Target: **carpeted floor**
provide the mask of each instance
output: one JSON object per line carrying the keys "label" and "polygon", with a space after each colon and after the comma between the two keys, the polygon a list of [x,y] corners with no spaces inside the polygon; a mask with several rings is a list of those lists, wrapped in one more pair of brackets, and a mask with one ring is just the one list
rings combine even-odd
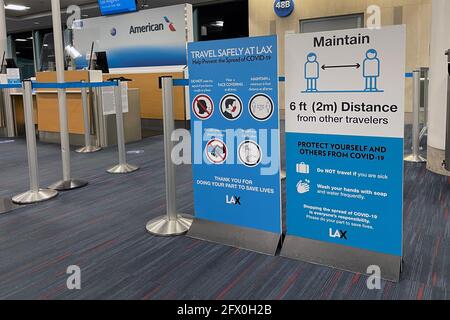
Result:
{"label": "carpeted floor", "polygon": [[[164,238],[151,236],[144,228],[147,221],[165,212],[163,144],[161,135],[127,146],[128,150],[144,150],[127,156],[130,163],[139,165],[142,169],[135,173],[123,176],[109,175],[104,171],[118,160],[115,148],[88,155],[72,154],[73,177],[87,179],[91,184],[85,188],[60,194],[56,199],[43,203],[24,207],[0,216],[0,299],[450,299],[450,255],[449,188],[446,178],[428,172],[423,164],[405,164],[404,257],[405,264],[401,282],[397,284],[383,281],[381,290],[367,290],[365,276],[278,257],[272,257],[184,237]],[[25,140],[19,139],[9,143],[0,143],[0,197],[11,196],[28,189],[28,177]],[[42,187],[61,178],[59,146],[39,143],[38,147]],[[193,214],[193,201],[190,166],[178,167],[177,180],[178,205],[181,212]],[[79,265],[82,271],[82,290],[69,291],[66,286],[68,265]]]}

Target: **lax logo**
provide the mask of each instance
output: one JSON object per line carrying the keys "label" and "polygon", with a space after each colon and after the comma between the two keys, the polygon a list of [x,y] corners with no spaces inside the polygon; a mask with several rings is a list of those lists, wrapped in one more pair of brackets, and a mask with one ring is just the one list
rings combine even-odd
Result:
{"label": "lax logo", "polygon": [[333,238],[337,238],[341,239],[348,240],[347,237],[347,231],[337,230],[333,231],[333,230],[331,227],[329,230],[329,237]]}
{"label": "lax logo", "polygon": [[240,201],[241,197],[235,196],[229,197],[229,195],[226,195],[226,204],[235,205],[239,205],[240,207],[241,203]]}

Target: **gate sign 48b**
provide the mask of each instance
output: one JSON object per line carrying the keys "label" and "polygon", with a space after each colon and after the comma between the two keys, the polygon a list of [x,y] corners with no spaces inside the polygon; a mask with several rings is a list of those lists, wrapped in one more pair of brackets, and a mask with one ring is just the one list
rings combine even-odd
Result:
{"label": "gate sign 48b", "polygon": [[274,4],[274,10],[276,15],[280,17],[287,17],[291,15],[294,10],[295,6],[294,0],[276,0]]}

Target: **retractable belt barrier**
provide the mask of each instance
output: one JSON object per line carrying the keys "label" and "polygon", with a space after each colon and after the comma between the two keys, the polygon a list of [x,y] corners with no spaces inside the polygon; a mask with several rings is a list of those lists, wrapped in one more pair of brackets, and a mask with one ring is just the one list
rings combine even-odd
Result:
{"label": "retractable belt barrier", "polygon": [[[80,81],[82,82],[76,82],[54,83],[43,83],[33,82],[32,85],[33,89],[75,89],[88,88],[111,87],[115,87],[119,85],[118,81],[95,82],[88,83],[90,82],[86,82]],[[21,87],[20,85],[19,88]]]}
{"label": "retractable belt barrier", "polygon": [[[92,146],[91,141],[91,129],[90,116],[88,98],[88,88],[84,87],[81,89],[82,105],[83,113],[84,135],[84,147],[75,150],[75,152],[80,153],[92,153],[100,151],[102,148],[98,144],[98,133],[97,135],[97,146]],[[97,115],[99,111],[95,110],[94,115],[94,120],[98,120]],[[98,121],[94,121],[96,130],[98,132]]]}
{"label": "retractable belt barrier", "polygon": [[131,81],[124,78],[113,78],[109,80],[118,84],[114,88],[114,96],[116,116],[117,136],[117,140],[119,160],[119,164],[107,170],[108,173],[115,174],[126,174],[131,173],[138,170],[139,167],[127,163],[126,158],[125,140],[124,125],[123,115],[122,94],[122,90],[121,81]]}
{"label": "retractable belt barrier", "polygon": [[412,74],[413,74],[413,114],[412,139],[412,154],[407,155],[404,160],[408,162],[420,163],[428,161],[424,157],[420,155],[420,115],[421,93],[421,70],[414,70]]}
{"label": "retractable belt barrier", "polygon": [[16,84],[0,84],[0,89],[22,89],[22,84],[20,83]]}
{"label": "retractable belt barrier", "polygon": [[[66,150],[66,160],[69,159],[69,163],[63,163],[63,172],[64,180],[55,184],[47,189],[41,189],[39,186],[39,178],[36,139],[35,125],[33,117],[33,99],[32,97],[33,89],[54,89],[63,90],[71,88],[78,88],[82,90],[83,104],[83,109],[85,120],[85,130],[89,138],[89,122],[87,106],[87,97],[86,88],[113,87],[120,87],[120,81],[111,81],[94,83],[80,82],[54,83],[39,83],[28,80],[20,84],[0,84],[0,89],[23,89],[26,136],[30,183],[30,190],[26,192],[13,197],[12,201],[17,204],[29,204],[43,201],[51,199],[57,196],[57,191],[75,189],[87,185],[87,182],[80,180],[75,180],[70,178],[70,159],[69,155],[70,149]],[[69,132],[61,132],[61,140],[63,140],[63,136]],[[90,147],[88,142],[87,147]],[[62,149],[64,149],[63,142]]]}
{"label": "retractable belt barrier", "polygon": [[33,115],[32,85],[31,81],[23,81],[23,87],[24,107],[27,150],[29,173],[30,187],[29,191],[23,193],[13,197],[12,202],[19,204],[28,204],[45,201],[53,198],[59,195],[57,191],[49,189],[41,189],[39,186],[39,180],[38,165],[36,139],[35,126]]}
{"label": "retractable belt barrier", "polygon": [[189,84],[188,80],[182,79],[173,79],[170,77],[161,77],[161,84],[163,103],[164,149],[165,155],[165,170],[166,192],[166,215],[154,219],[148,222],[146,226],[147,231],[154,235],[163,236],[175,236],[184,234],[188,232],[193,222],[193,217],[178,213],[177,209],[176,196],[175,168],[171,158],[173,144],[171,137],[175,127],[173,113],[173,86],[184,86]]}

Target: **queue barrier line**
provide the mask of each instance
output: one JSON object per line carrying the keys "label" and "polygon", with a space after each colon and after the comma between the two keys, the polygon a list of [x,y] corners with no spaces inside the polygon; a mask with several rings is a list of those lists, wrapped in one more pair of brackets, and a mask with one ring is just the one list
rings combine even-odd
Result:
{"label": "queue barrier line", "polygon": [[105,82],[94,82],[90,83],[86,82],[76,82],[54,83],[45,83],[33,82],[33,89],[74,89],[89,88],[110,87],[114,87],[118,86],[118,82],[116,81],[109,81]]}
{"label": "queue barrier line", "polygon": [[116,117],[117,139],[117,143],[119,160],[119,164],[114,166],[107,170],[108,173],[115,174],[126,174],[131,173],[137,171],[140,167],[127,163],[126,156],[126,147],[125,142],[124,123],[123,113],[122,96],[122,80],[118,79],[112,79],[111,81],[118,84],[114,88],[115,110]]}
{"label": "queue barrier line", "polygon": [[0,89],[22,89],[22,83],[18,83],[16,84],[0,84]]}
{"label": "queue barrier line", "polygon": [[[173,86],[177,86],[178,87],[183,86],[181,87],[188,86],[189,86],[190,80],[188,79],[173,79]],[[279,82],[284,82],[286,81],[286,77],[284,76],[279,76],[278,79]],[[413,73],[405,73],[405,78],[413,78]]]}

